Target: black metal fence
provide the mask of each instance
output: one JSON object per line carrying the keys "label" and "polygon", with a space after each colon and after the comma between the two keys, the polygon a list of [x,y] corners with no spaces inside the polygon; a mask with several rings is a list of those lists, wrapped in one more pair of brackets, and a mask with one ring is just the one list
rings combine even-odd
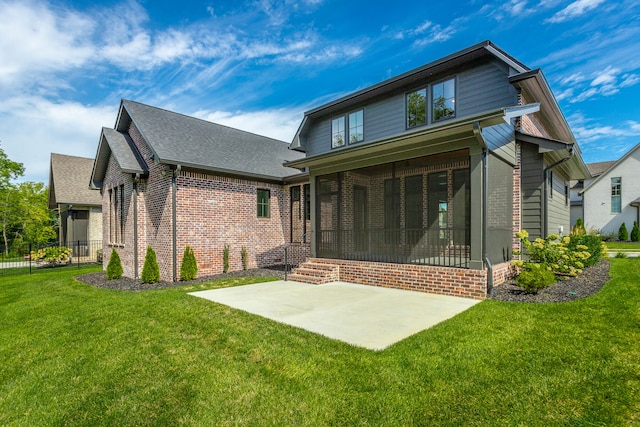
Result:
{"label": "black metal fence", "polygon": [[12,246],[10,252],[0,245],[0,275],[17,274],[31,274],[38,269],[43,268],[62,266],[80,266],[86,264],[102,264],[102,241],[82,241],[78,240],[61,244],[56,243],[50,244],[37,244],[27,243]]}
{"label": "black metal fence", "polygon": [[435,229],[372,229],[350,230],[323,230],[319,231],[318,252],[318,257],[337,258],[364,261],[396,263],[430,265],[468,268],[470,256],[470,229],[442,228]]}

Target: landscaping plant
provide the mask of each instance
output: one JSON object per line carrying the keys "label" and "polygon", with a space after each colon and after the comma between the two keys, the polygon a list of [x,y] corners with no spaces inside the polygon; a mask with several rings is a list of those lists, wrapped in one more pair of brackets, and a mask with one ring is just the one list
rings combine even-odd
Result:
{"label": "landscaping plant", "polygon": [[640,229],[637,221],[634,221],[634,224],[631,233],[630,237],[631,241],[636,242],[640,241]]}
{"label": "landscaping plant", "polygon": [[586,230],[584,224],[584,223],[581,217],[578,217],[574,226],[572,227],[571,232],[572,235],[587,235]]}
{"label": "landscaping plant", "polygon": [[72,249],[65,247],[57,246],[40,249],[31,252],[31,260],[37,262],[50,266],[63,265],[69,263],[72,252]]}
{"label": "landscaping plant", "polygon": [[517,285],[521,287],[529,294],[534,294],[543,289],[546,288],[556,282],[556,276],[551,270],[551,268],[545,264],[533,263],[526,263],[523,267],[523,269],[516,279]]}
{"label": "landscaping plant", "polygon": [[180,269],[180,279],[183,281],[193,280],[197,274],[198,268],[196,259],[192,249],[188,244],[184,250],[182,262]]}
{"label": "landscaping plant", "polygon": [[223,254],[223,273],[227,273],[229,269],[229,254],[230,250],[228,245],[226,244],[224,245]]}
{"label": "landscaping plant", "polygon": [[151,246],[148,246],[146,252],[145,259],[142,271],[141,278],[142,282],[148,284],[157,283],[160,279],[160,273],[155,252]]}
{"label": "landscaping plant", "polygon": [[247,270],[248,268],[248,254],[247,250],[245,246],[242,246],[241,253],[241,258],[242,262],[243,270]]}
{"label": "landscaping plant", "polygon": [[620,227],[618,233],[618,240],[623,241],[627,241],[629,236],[628,235],[628,231],[626,227],[626,224],[623,222]]}
{"label": "landscaping plant", "polygon": [[123,274],[123,269],[119,255],[117,251],[113,248],[109,261],[107,265],[106,273],[106,277],[110,280],[115,279],[120,279]]}

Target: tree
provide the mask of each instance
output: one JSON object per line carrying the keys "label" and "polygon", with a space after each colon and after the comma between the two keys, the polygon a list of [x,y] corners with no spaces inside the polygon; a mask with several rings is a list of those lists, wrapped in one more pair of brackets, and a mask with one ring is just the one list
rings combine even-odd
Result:
{"label": "tree", "polygon": [[108,264],[107,263],[106,275],[109,280],[116,279],[120,279],[123,274],[123,269],[120,258],[118,252],[114,249],[112,251]]}
{"label": "tree", "polygon": [[637,221],[634,221],[634,224],[631,233],[630,237],[631,241],[636,242],[640,241],[640,229]]}
{"label": "tree", "polygon": [[182,281],[192,280],[196,277],[198,269],[197,262],[193,251],[191,247],[187,245],[184,250],[182,262],[180,269],[180,277]]}
{"label": "tree", "polygon": [[141,275],[141,279],[143,283],[151,284],[156,283],[160,280],[160,273],[155,252],[151,246],[148,246],[146,252],[145,259]]}
{"label": "tree", "polygon": [[623,222],[620,227],[618,233],[618,240],[623,241],[627,241],[628,239],[628,231],[625,223]]}
{"label": "tree", "polygon": [[10,160],[2,148],[0,148],[0,229],[2,233],[2,242],[4,245],[5,254],[8,255],[10,240],[10,229],[14,220],[13,211],[15,207],[15,186],[11,181],[23,175],[25,170],[23,164]]}

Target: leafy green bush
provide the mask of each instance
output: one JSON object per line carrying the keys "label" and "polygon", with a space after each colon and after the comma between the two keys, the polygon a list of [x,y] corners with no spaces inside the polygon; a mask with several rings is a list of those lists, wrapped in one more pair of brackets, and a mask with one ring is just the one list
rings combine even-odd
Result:
{"label": "leafy green bush", "polygon": [[243,270],[247,270],[248,268],[248,254],[247,250],[245,246],[242,246],[241,253],[241,255]]}
{"label": "leafy green bush", "polygon": [[582,260],[584,267],[588,267],[594,265],[606,252],[604,245],[599,235],[588,234],[586,235],[577,235],[571,234],[569,243],[567,245],[568,249],[572,251],[578,251],[580,247],[586,247],[585,251],[589,253],[589,257]]}
{"label": "leafy green bush", "polygon": [[148,246],[147,249],[141,277],[142,282],[150,284],[153,283],[157,283],[160,279],[160,273],[155,252],[151,246]]}
{"label": "leafy green bush", "polygon": [[50,266],[63,265],[69,263],[72,252],[72,249],[66,247],[60,246],[55,246],[39,249],[30,253],[31,259],[33,261]]}
{"label": "leafy green bush", "polygon": [[634,221],[634,224],[631,233],[630,237],[631,241],[636,242],[640,241],[640,229],[637,221]]}
{"label": "leafy green bush", "polygon": [[[556,274],[574,276],[580,274],[585,266],[585,261],[591,258],[592,256],[587,245],[577,243],[571,247],[571,236],[566,236],[561,239],[558,235],[554,234],[549,235],[546,239],[537,238],[532,243],[528,239],[528,233],[524,230],[515,234],[521,240],[523,249],[522,254],[526,256],[527,263],[535,263],[544,264],[550,267]],[[516,266],[522,266],[522,264],[515,263]],[[585,238],[588,236],[575,236]],[[599,246],[601,244],[597,238]]]}
{"label": "leafy green bush", "polygon": [[615,256],[615,258],[628,258],[628,255],[622,252],[617,252]]}
{"label": "leafy green bush", "polygon": [[578,217],[575,224],[571,230],[571,234],[574,235],[583,235],[587,234],[583,221],[581,217]]}
{"label": "leafy green bush", "polygon": [[550,267],[545,264],[531,263],[527,263],[516,279],[517,285],[523,288],[526,293],[530,294],[534,294],[556,282],[556,278]]}
{"label": "leafy green bush", "polygon": [[184,250],[182,262],[180,269],[180,279],[184,281],[192,280],[196,277],[198,269],[196,258],[191,247],[187,245]]}
{"label": "leafy green bush", "polygon": [[107,279],[111,280],[114,279],[120,279],[123,274],[123,269],[119,255],[117,251],[113,247],[109,261],[107,265],[106,273]]}
{"label": "leafy green bush", "polygon": [[623,241],[627,241],[629,236],[628,235],[628,231],[626,227],[626,224],[623,222],[620,227],[618,233],[618,240]]}
{"label": "leafy green bush", "polygon": [[223,273],[227,273],[229,269],[229,255],[230,251],[229,247],[226,243],[224,246],[223,253]]}

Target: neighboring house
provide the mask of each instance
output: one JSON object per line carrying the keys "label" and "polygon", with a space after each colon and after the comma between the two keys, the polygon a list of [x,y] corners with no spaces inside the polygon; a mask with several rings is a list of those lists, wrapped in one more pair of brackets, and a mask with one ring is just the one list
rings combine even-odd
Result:
{"label": "neighboring house", "polygon": [[616,161],[606,161],[602,162],[598,162],[586,164],[591,176],[589,179],[581,180],[574,180],[570,182],[571,227],[574,226],[578,218],[584,219],[583,197],[581,193],[584,188],[590,184],[593,180],[599,176],[613,165]]}
{"label": "neighboring house", "polygon": [[639,221],[640,199],[640,144],[638,144],[589,183],[585,183],[585,187],[580,193],[583,199],[583,206],[584,222],[587,229],[592,228],[598,229],[602,235],[617,234],[620,226],[625,221],[628,231],[630,231],[634,221]]}
{"label": "neighboring house", "polygon": [[285,246],[293,244],[297,247],[292,256],[307,258],[309,249],[306,240],[309,192],[307,175],[299,170],[283,166],[284,162],[300,159],[303,155],[288,149],[287,143],[127,100],[122,100],[114,129],[102,128],[91,178],[91,184],[102,192],[104,265],[108,263],[112,248],[118,252],[123,264],[125,277],[140,277],[147,247],[155,249],[163,280],[177,280],[184,250],[187,244],[191,246],[197,259],[200,276],[222,273],[224,246],[229,245],[230,271],[243,269],[241,254],[244,246],[248,252],[248,268],[282,264]]}
{"label": "neighboring house", "polygon": [[[568,235],[570,223],[569,181],[589,178],[577,143],[540,69],[532,70],[490,42],[486,41],[306,112],[290,148],[305,153],[304,158],[287,162],[286,166],[308,169],[311,187],[311,258],[292,278],[312,282],[337,280],[485,299],[492,286],[503,282],[510,273],[512,250],[520,247],[514,232],[527,228],[532,239],[560,231]],[[323,279],[316,277],[321,267],[328,271]]]}
{"label": "neighboring house", "polygon": [[48,191],[49,209],[56,210],[58,214],[59,232],[58,240],[61,245],[73,246],[76,251],[79,245],[86,249],[90,246],[87,242],[102,241],[102,199],[99,191],[90,188],[88,181],[91,175],[94,159],[51,153]]}

